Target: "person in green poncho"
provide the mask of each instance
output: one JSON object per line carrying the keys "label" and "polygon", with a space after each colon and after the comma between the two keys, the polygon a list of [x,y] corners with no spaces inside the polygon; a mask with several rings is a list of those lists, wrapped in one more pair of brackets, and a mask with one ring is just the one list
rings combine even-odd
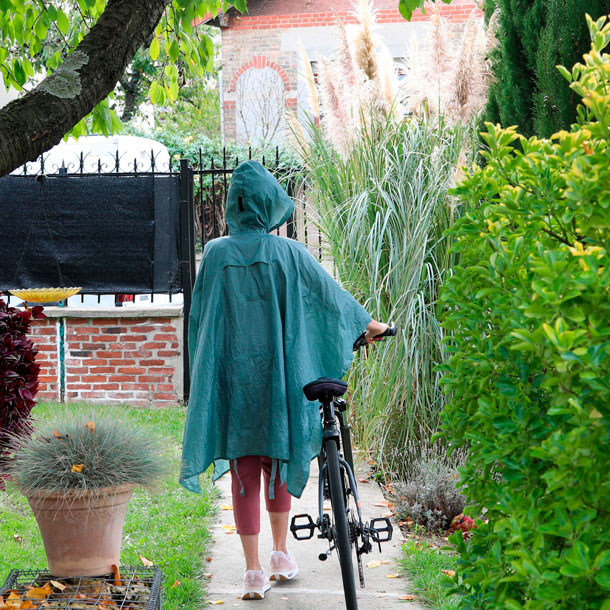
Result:
{"label": "person in green poncho", "polygon": [[275,546],[270,559],[270,579],[291,579],[299,572],[295,560],[286,547],[290,496],[300,497],[308,478],[310,462],[321,450],[321,423],[317,404],[308,401],[301,390],[305,384],[322,376],[342,378],[352,362],[354,340],[366,330],[367,342],[387,330],[387,325],[375,321],[349,293],[341,288],[312,256],[302,244],[270,233],[288,220],[295,204],[275,179],[260,163],[249,161],[235,169],[227,197],[226,216],[229,236],[207,242],[194,289],[188,329],[191,382],[191,391],[184,437],[180,481],[187,490],[200,493],[199,476],[214,464],[213,480],[231,470],[234,513],[246,560],[243,599],[262,599],[270,584],[258,558],[260,471],[264,473],[266,502]]}

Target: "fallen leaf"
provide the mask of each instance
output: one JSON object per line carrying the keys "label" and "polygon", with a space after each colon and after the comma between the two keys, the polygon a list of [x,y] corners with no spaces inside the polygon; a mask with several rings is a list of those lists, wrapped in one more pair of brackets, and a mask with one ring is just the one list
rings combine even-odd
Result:
{"label": "fallen leaf", "polygon": [[367,563],[367,568],[375,568],[380,566],[382,561],[374,560]]}
{"label": "fallen leaf", "polygon": [[210,562],[212,561],[212,557],[207,557],[205,558],[206,562]]}
{"label": "fallen leaf", "polygon": [[229,511],[233,510],[233,506],[232,505],[222,504],[220,507],[222,510]]}
{"label": "fallen leaf", "polygon": [[112,569],[113,579],[113,585],[118,586],[122,586],[122,582],[118,566],[116,564],[112,564],[111,569]]}
{"label": "fallen leaf", "polygon": [[380,564],[385,565],[391,564],[390,563],[390,561],[388,560],[380,560]]}
{"label": "fallen leaf", "polygon": [[285,600],[289,600],[291,598],[283,596],[279,599]]}
{"label": "fallen leaf", "polygon": [[104,604],[98,604],[97,609],[98,610],[109,610],[108,606],[107,606]]}
{"label": "fallen leaf", "polygon": [[385,575],[387,577],[385,578],[391,579],[400,578],[400,575],[395,573],[389,573]]}
{"label": "fallen leaf", "polygon": [[143,565],[147,567],[151,567],[155,565],[154,564],[153,562],[142,555],[140,553],[139,558]]}
{"label": "fallen leaf", "polygon": [[371,505],[378,507],[389,507],[390,505],[390,503],[386,501],[384,502],[375,502]]}
{"label": "fallen leaf", "polygon": [[448,570],[443,569],[441,572],[451,578],[455,577],[456,573],[454,570]]}
{"label": "fallen leaf", "polygon": [[209,603],[212,605],[220,605],[224,604],[224,600],[217,600],[215,601],[210,601]]}
{"label": "fallen leaf", "polygon": [[363,483],[369,483],[369,480],[366,478],[363,477],[358,479],[358,482]]}
{"label": "fallen leaf", "polygon": [[181,585],[180,581],[176,580],[175,580],[173,584],[172,583],[171,588],[175,588]]}
{"label": "fallen leaf", "polygon": [[53,591],[49,582],[47,582],[43,587],[31,588],[24,596],[31,599],[45,600]]}
{"label": "fallen leaf", "polygon": [[402,595],[404,596],[399,596],[398,599],[404,601],[411,601],[417,599],[417,596],[415,595]]}
{"label": "fallen leaf", "polygon": [[23,541],[22,537],[16,534],[15,533],[13,537],[15,541],[15,542],[22,543]]}
{"label": "fallen leaf", "polygon": [[92,421],[85,423],[85,427],[90,430],[91,433],[93,433],[95,428],[95,425],[93,421]]}
{"label": "fallen leaf", "polygon": [[36,608],[36,605],[32,602],[28,600],[22,602],[18,607],[17,605],[18,610],[26,610],[34,608]]}
{"label": "fallen leaf", "polygon": [[[66,585],[54,580],[51,580],[50,582],[54,587],[63,592],[66,588]],[[115,567],[114,565],[113,568]]]}
{"label": "fallen leaf", "polygon": [[63,435],[56,429],[54,429],[52,433],[54,437],[58,439],[62,439],[63,437]]}
{"label": "fallen leaf", "polygon": [[81,473],[84,467],[84,464],[74,464],[71,469],[72,472],[77,473]]}
{"label": "fallen leaf", "polygon": [[6,606],[12,608],[18,608],[21,603],[21,595],[15,591],[11,591],[8,596],[5,603]]}

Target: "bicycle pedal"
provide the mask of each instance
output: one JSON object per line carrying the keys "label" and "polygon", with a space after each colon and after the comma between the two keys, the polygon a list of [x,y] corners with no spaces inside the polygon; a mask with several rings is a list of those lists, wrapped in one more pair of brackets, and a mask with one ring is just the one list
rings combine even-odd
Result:
{"label": "bicycle pedal", "polygon": [[369,525],[369,529],[371,537],[374,541],[378,543],[390,541],[392,537],[393,528],[389,518],[385,517],[373,518]]}
{"label": "bicycle pedal", "polygon": [[[313,537],[316,526],[312,518],[309,514],[301,514],[293,516],[291,521],[290,530],[296,540],[307,540]],[[298,520],[303,520],[306,522],[299,523]],[[302,535],[298,532],[304,533]]]}

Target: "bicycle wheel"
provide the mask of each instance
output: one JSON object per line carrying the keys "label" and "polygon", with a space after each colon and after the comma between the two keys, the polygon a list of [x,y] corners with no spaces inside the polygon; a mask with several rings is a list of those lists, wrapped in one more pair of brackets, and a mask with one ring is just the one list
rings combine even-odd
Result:
{"label": "bicycle wheel", "polygon": [[326,443],[327,468],[335,533],[335,543],[338,552],[347,610],[357,610],[356,588],[355,587],[350,537],[345,505],[344,489],[339,462],[338,448],[336,443],[332,440]]}

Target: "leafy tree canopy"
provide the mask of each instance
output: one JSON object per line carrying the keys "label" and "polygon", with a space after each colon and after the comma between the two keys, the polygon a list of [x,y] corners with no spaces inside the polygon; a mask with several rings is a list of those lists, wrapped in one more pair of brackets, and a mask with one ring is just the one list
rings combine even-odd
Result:
{"label": "leafy tree canopy", "polygon": [[[0,0],[0,72],[7,87],[13,87],[26,94],[0,110],[0,176],[51,148],[68,132],[77,136],[90,131],[107,134],[120,127],[120,120],[110,107],[109,97],[139,49],[146,48],[157,69],[149,87],[150,100],[157,106],[172,105],[178,100],[182,81],[202,77],[213,68],[213,44],[205,29],[199,25],[208,14],[234,7],[242,13],[246,11],[246,0]],[[424,0],[399,0],[399,11],[409,20],[415,8],[423,8]]]}

